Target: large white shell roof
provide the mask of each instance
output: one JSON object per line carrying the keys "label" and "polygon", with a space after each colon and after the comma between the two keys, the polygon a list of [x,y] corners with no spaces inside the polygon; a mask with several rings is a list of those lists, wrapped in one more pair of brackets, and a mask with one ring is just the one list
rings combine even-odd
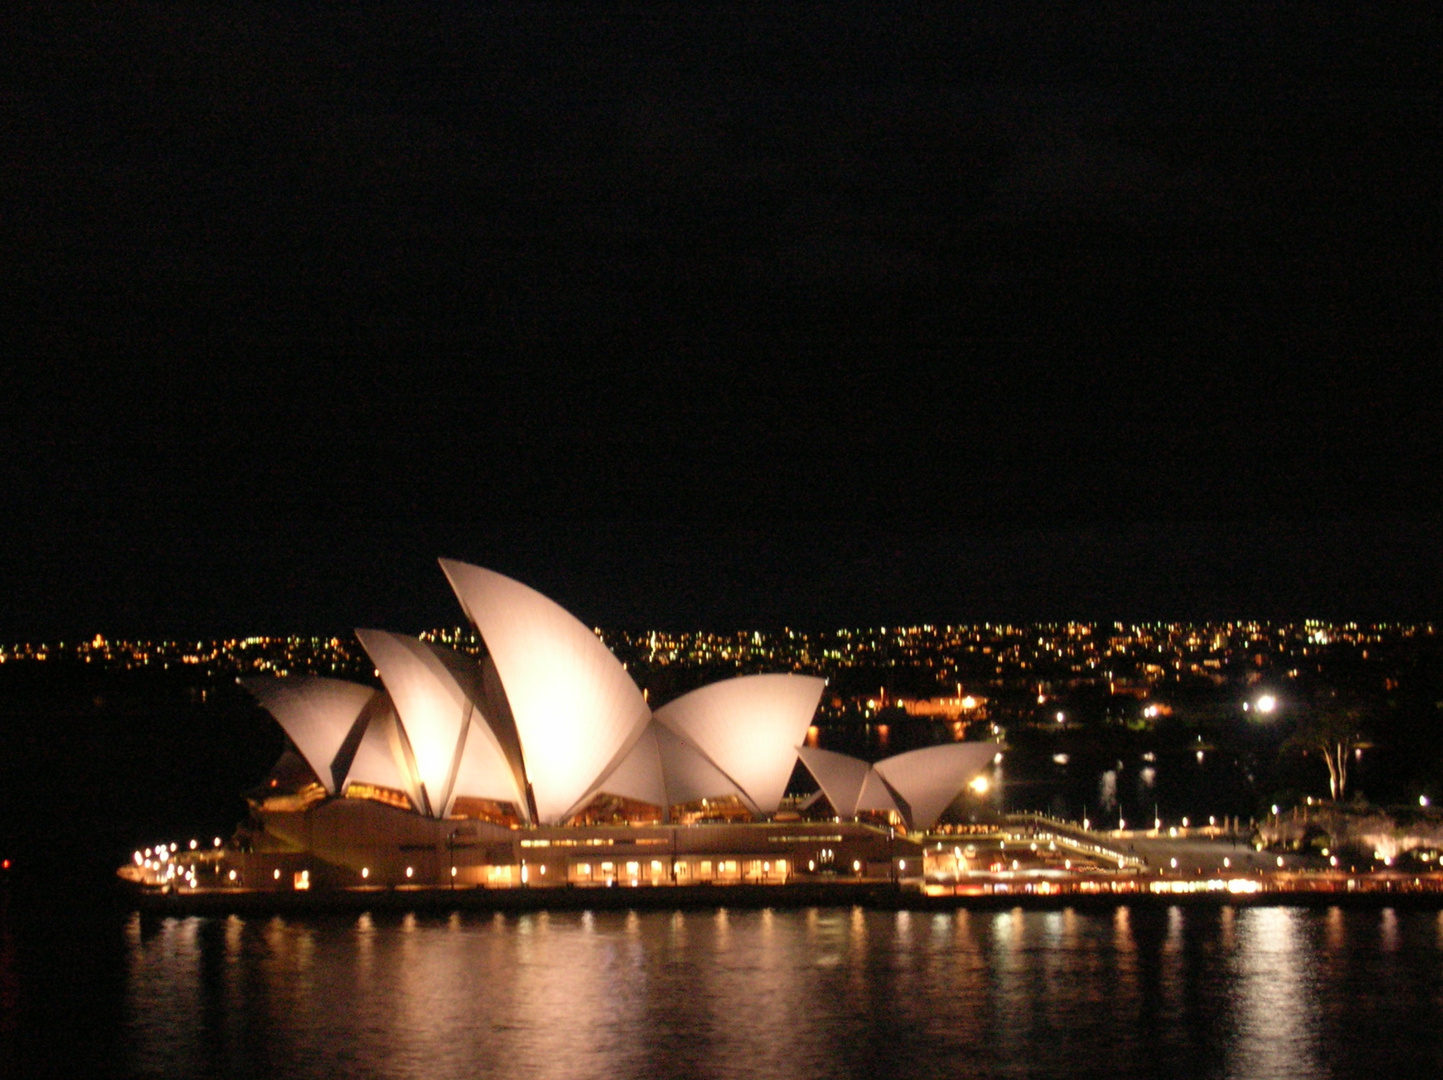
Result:
{"label": "large white shell roof", "polygon": [[925,831],[931,828],[946,808],[968,783],[992,761],[997,749],[996,743],[946,743],[900,754],[875,763],[874,770],[909,804],[911,828]]}
{"label": "large white shell roof", "polygon": [[704,686],[673,701],[655,711],[657,722],[694,747],[740,788],[753,809],[763,814],[773,814],[779,806],[794,767],[797,745],[801,742],[814,715],[826,681],[815,677],[785,674],[763,674],[730,679]]}
{"label": "large white shell roof", "polygon": [[479,632],[494,663],[512,711],[539,820],[557,824],[576,810],[599,778],[621,762],[641,736],[651,715],[642,695],[621,664],[591,630],[549,598],[501,574],[461,562],[442,560],[441,564],[467,616]]}
{"label": "large white shell roof", "polygon": [[524,820],[527,816],[524,783],[519,771],[513,770],[506,748],[476,700],[482,697],[482,673],[477,663],[451,650],[402,635],[376,630],[357,630],[357,636],[372,659],[396,707],[408,737],[427,805],[433,814],[445,817],[459,794],[515,804]]}
{"label": "large white shell roof", "polygon": [[345,780],[344,769],[339,776],[333,767],[347,737],[376,692],[372,687],[346,681],[314,676],[289,677],[259,676],[240,679],[241,683],[279,723],[329,793],[336,794]]}
{"label": "large white shell roof", "polygon": [[744,793],[702,753],[654,720],[646,728],[641,737],[621,762],[594,786],[594,792],[623,796],[667,809],[678,804],[697,802],[702,799],[722,799],[730,796],[745,797]]}
{"label": "large white shell roof", "polygon": [[418,812],[424,810],[421,788],[409,743],[393,704],[385,691],[378,691],[376,698],[367,710],[368,716],[364,718],[365,728],[345,777],[344,785],[365,784],[404,792]]}

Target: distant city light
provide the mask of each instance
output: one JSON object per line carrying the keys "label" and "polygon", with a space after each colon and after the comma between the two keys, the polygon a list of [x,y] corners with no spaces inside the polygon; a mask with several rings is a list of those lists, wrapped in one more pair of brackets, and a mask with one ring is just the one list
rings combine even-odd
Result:
{"label": "distant city light", "polygon": [[1268,714],[1274,712],[1277,706],[1277,700],[1272,694],[1264,694],[1257,699],[1256,705],[1256,709],[1259,713]]}

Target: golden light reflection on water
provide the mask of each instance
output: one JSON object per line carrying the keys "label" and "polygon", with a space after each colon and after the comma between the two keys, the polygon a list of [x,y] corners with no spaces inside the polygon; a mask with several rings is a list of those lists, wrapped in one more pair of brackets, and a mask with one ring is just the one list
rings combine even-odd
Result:
{"label": "golden light reflection on water", "polygon": [[1320,1057],[1315,1039],[1317,998],[1313,992],[1311,967],[1315,959],[1305,938],[1305,925],[1316,917],[1310,912],[1288,907],[1258,907],[1245,909],[1239,916],[1239,948],[1235,955],[1236,979],[1233,985],[1231,1025],[1235,1037],[1229,1053],[1236,1072],[1251,1076],[1304,1077],[1320,1074]]}
{"label": "golden light reflection on water", "polygon": [[1086,910],[904,913],[848,909],[408,915],[363,915],[356,918],[171,920],[125,926],[128,1072],[159,1076],[397,1077],[431,1080],[533,1077],[914,1077],[979,1075],[1287,1077],[1321,1075],[1329,1027],[1345,1026],[1354,991],[1345,991],[1346,967],[1318,957],[1371,939],[1370,964],[1400,963],[1420,947],[1434,952],[1414,961],[1425,978],[1443,951],[1443,916],[1364,913],[1268,908],[1203,910],[1120,907],[1107,913]]}

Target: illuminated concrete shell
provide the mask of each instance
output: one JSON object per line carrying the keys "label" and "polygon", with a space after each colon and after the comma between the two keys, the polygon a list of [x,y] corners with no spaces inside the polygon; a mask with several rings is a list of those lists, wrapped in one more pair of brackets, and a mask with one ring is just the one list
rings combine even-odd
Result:
{"label": "illuminated concrete shell", "polygon": [[433,816],[446,817],[459,794],[514,804],[526,819],[525,785],[514,734],[484,715],[477,701],[483,697],[481,668],[469,657],[407,636],[374,630],[358,630],[356,635],[374,663],[400,717],[416,767],[424,808]]}
{"label": "illuminated concrete shell", "polygon": [[616,768],[595,785],[592,795],[602,793],[616,795],[662,807],[664,811],[677,804],[697,802],[702,799],[745,798],[744,793],[723,773],[703,755],[659,723],[651,722],[632,749]]}
{"label": "illuminated concrete shell", "polygon": [[907,805],[911,829],[925,831],[934,825],[942,813],[968,783],[992,761],[997,749],[996,743],[946,743],[897,755],[875,763],[874,770]]}
{"label": "illuminated concrete shell", "polygon": [[642,695],[621,664],[591,630],[547,597],[503,575],[461,562],[442,560],[441,564],[469,620],[478,630],[494,663],[513,717],[540,822],[557,824],[581,807],[598,778],[610,774],[637,744],[651,715]]}
{"label": "illuminated concrete shell", "polygon": [[805,746],[798,749],[799,756],[822,788],[823,792],[839,816],[852,817],[864,811],[895,812],[901,813],[901,809],[875,768],[863,760],[840,753]]}
{"label": "illuminated concrete shell", "polygon": [[342,794],[353,785],[361,784],[398,791],[404,793],[417,811],[423,811],[424,805],[419,778],[409,743],[390,697],[383,689],[374,696],[356,730],[359,734],[355,751],[345,776]]}
{"label": "illuminated concrete shell", "polygon": [[927,831],[935,825],[940,815],[969,782],[991,762],[998,747],[992,743],[950,743],[899,754],[870,765],[855,757],[810,747],[800,747],[798,753],[839,816],[850,817],[864,811],[895,811],[902,815],[914,830]]}
{"label": "illuminated concrete shell", "polygon": [[757,814],[773,814],[779,806],[796,761],[796,749],[811,722],[826,682],[822,678],[785,674],[766,674],[740,677],[710,684],[676,699],[656,711],[656,721],[700,753],[740,790],[742,799]]}
{"label": "illuminated concrete shell", "polygon": [[871,766],[863,760],[844,754],[813,747],[802,746],[796,752],[821,787],[823,792],[838,815],[851,818],[858,813],[858,803],[864,786],[871,772]]}
{"label": "illuminated concrete shell", "polygon": [[898,804],[892,793],[874,767],[868,772],[859,795],[856,808],[857,813],[868,811],[902,813],[902,809]]}
{"label": "illuminated concrete shell", "polygon": [[241,683],[279,723],[330,795],[342,790],[349,761],[340,752],[376,692],[373,688],[346,681],[313,676],[289,677],[262,676],[240,679]]}

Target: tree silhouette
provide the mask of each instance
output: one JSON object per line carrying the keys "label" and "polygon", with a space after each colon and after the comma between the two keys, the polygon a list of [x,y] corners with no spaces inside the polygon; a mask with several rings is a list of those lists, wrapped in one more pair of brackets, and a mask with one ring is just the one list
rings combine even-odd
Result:
{"label": "tree silhouette", "polygon": [[1349,764],[1356,750],[1365,745],[1373,710],[1371,703],[1356,696],[1329,690],[1317,695],[1301,713],[1294,731],[1284,744],[1284,750],[1320,751],[1329,771],[1331,797],[1335,801],[1341,800],[1346,792]]}

